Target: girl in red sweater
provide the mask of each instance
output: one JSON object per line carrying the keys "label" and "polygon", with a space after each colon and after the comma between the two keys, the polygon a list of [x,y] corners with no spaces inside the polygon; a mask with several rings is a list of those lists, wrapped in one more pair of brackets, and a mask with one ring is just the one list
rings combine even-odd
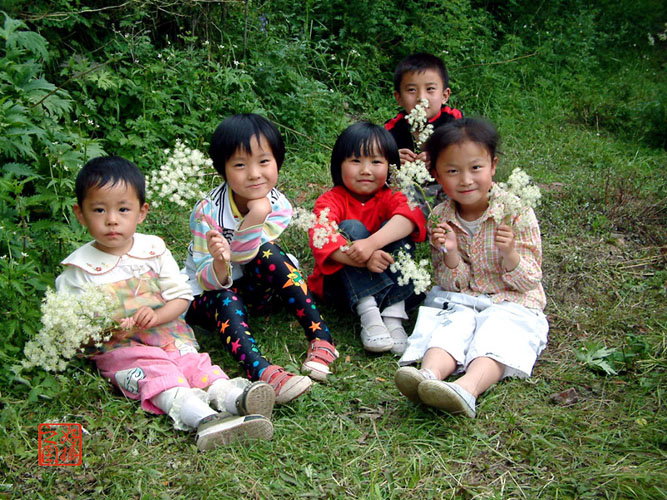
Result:
{"label": "girl in red sweater", "polygon": [[[399,165],[400,161],[397,147],[393,137],[383,128],[366,121],[349,126],[338,138],[332,152],[331,171],[334,187],[320,196],[316,202],[314,210],[320,225],[310,230],[310,244],[315,260],[315,268],[308,282],[311,291],[325,299],[349,308],[360,316],[362,344],[366,350],[373,352],[391,351],[400,355],[406,348],[407,336],[401,322],[407,318],[404,301],[414,294],[413,284],[398,286],[396,274],[388,268],[395,261],[391,254],[402,248],[412,254],[416,243],[425,239],[425,220],[420,208],[411,208],[404,194],[392,191],[387,185],[390,165]],[[327,221],[327,228],[338,228],[340,233],[321,239],[322,220]]]}

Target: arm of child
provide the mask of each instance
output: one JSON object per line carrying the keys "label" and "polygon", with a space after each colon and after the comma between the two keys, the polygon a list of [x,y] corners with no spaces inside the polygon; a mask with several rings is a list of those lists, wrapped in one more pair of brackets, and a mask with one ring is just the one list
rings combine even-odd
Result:
{"label": "arm of child", "polygon": [[[538,224],[534,214],[532,210],[521,216],[529,218],[528,228],[520,231],[506,227],[504,231],[500,231],[503,226],[499,226],[496,235],[496,245],[502,257],[501,246],[513,245],[512,251],[504,250],[508,256],[503,258],[503,266],[505,271],[502,275],[502,280],[510,287],[521,292],[526,292],[534,289],[540,285],[542,277],[541,264],[542,257],[541,246],[541,237]],[[513,234],[510,238],[506,232],[508,228]]]}
{"label": "arm of child", "polygon": [[[469,288],[470,276],[470,265],[461,258],[458,247],[458,240],[455,232],[449,224],[441,222],[430,230],[430,237],[432,260],[436,284],[449,291],[461,291]],[[447,251],[443,252],[443,246]]]}
{"label": "arm of child", "polygon": [[191,247],[193,261],[196,269],[195,274],[200,287],[205,291],[217,290],[231,286],[231,277],[227,276],[226,280],[219,281],[214,257],[209,250],[209,239],[207,235],[213,230],[219,234],[220,227],[214,222],[213,205],[207,199],[199,201],[193,210],[190,219],[190,228],[193,239]]}
{"label": "arm of child", "polygon": [[252,260],[257,254],[259,248],[263,242],[276,240],[288,225],[291,219],[293,211],[290,203],[282,194],[278,193],[278,197],[274,201],[274,205],[267,197],[248,201],[248,212],[235,232],[230,245],[231,251],[231,260],[236,263],[245,264]]}
{"label": "arm of child", "polygon": [[[138,309],[131,318],[131,323],[130,327],[135,325],[141,328],[149,328],[163,324],[176,319],[188,309],[190,301],[185,299],[174,299],[167,302],[161,307],[154,309],[147,306],[143,306]],[[128,321],[124,324],[120,325],[128,329]]]}
{"label": "arm of child", "polygon": [[390,243],[401,239],[411,234],[414,230],[416,226],[411,220],[402,215],[396,214],[390,218],[384,226],[367,238],[353,241],[345,252],[352,260],[360,264],[366,264],[375,251],[379,250]]}
{"label": "arm of child", "polygon": [[218,231],[211,229],[206,234],[207,249],[213,258],[213,267],[217,278],[220,283],[224,283],[227,281],[231,271],[229,262],[231,257],[231,252],[229,242]]}

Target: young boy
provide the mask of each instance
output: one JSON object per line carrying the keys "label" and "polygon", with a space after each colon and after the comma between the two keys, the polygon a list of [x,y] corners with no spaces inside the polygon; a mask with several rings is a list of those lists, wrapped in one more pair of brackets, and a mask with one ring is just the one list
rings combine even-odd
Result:
{"label": "young boy", "polygon": [[133,162],[117,156],[96,158],[85,164],[77,177],[75,187],[77,203],[73,208],[78,221],[87,228],[93,240],[70,254],[62,263],[66,270],[56,278],[56,290],[80,293],[91,284],[107,292],[115,307],[114,319],[120,323],[111,338],[100,346],[90,347],[92,358],[103,377],[107,378],[128,398],[141,401],[142,408],[152,413],[170,415],[177,429],[195,429],[197,446],[202,450],[243,439],[269,439],[274,431],[268,417],[272,411],[275,398],[273,388],[262,382],[251,384],[243,379],[229,380],[220,367],[211,364],[208,354],[196,352],[198,347],[192,330],[180,316],[188,307],[193,297],[189,285],[160,237],[136,233],[136,227],[147,217],[148,205],[145,201],[145,179]]}
{"label": "young boy", "polygon": [[426,111],[428,122],[435,129],[454,120],[462,118],[462,111],[445,106],[451,94],[448,75],[444,62],[439,58],[427,53],[415,53],[402,60],[396,67],[394,75],[394,96],[397,102],[403,109],[397,116],[387,121],[384,126],[392,134],[398,146],[401,164],[419,159],[428,162],[424,152],[417,152],[415,146],[415,138],[410,130],[410,126],[406,118],[409,114],[422,99],[426,99],[430,105]]}

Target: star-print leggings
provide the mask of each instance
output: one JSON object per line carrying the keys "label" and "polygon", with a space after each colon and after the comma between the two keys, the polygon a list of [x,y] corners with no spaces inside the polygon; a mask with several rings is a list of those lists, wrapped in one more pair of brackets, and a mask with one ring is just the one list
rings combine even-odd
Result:
{"label": "star-print leggings", "polygon": [[191,304],[185,319],[192,326],[196,325],[208,331],[220,332],[225,346],[236,360],[246,369],[248,378],[252,380],[258,380],[263,370],[271,364],[261,353],[248,325],[247,308],[260,312],[272,297],[278,295],[303,328],[309,341],[317,338],[332,342],[329,330],[319,313],[313,298],[306,285],[306,279],[292,263],[283,250],[276,244],[268,242],[260,246],[257,256],[243,267],[244,276],[235,282],[232,288],[205,292],[197,296]]}

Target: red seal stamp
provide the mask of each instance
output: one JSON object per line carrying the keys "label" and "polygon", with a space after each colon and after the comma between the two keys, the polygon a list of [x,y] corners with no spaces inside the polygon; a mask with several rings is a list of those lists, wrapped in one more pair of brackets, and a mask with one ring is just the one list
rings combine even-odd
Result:
{"label": "red seal stamp", "polygon": [[38,431],[39,435],[39,465],[50,466],[77,466],[82,464],[82,428],[81,424],[75,423],[47,423],[39,425]]}

